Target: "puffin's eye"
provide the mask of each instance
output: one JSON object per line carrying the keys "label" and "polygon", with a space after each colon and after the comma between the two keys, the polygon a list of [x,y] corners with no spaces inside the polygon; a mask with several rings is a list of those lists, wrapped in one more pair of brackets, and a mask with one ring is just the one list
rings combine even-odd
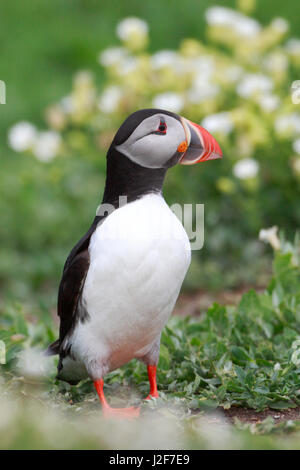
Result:
{"label": "puffin's eye", "polygon": [[165,135],[167,132],[167,125],[165,121],[161,119],[158,128],[154,131],[150,132],[150,134],[163,135]]}
{"label": "puffin's eye", "polygon": [[162,134],[166,134],[167,129],[167,125],[166,122],[165,122],[161,120],[159,126],[157,130],[157,133]]}

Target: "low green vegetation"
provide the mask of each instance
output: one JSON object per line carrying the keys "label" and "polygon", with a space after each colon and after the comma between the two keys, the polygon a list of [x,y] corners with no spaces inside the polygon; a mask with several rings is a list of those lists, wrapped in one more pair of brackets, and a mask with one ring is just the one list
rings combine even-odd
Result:
{"label": "low green vegetation", "polygon": [[[203,442],[197,433],[205,421],[197,421],[208,412],[235,407],[247,407],[259,412],[266,409],[281,410],[300,406],[300,244],[297,236],[293,244],[281,239],[280,248],[275,254],[273,265],[273,276],[266,291],[258,295],[253,289],[243,295],[238,306],[226,306],[215,304],[199,318],[172,317],[163,333],[158,375],[161,399],[142,405],[142,419],[166,419],[168,427],[174,418],[180,428],[179,437],[181,445],[192,446],[195,438],[199,445],[208,446],[217,444]],[[55,366],[52,358],[42,358],[40,353],[57,335],[48,312],[41,308],[36,312],[28,312],[19,306],[2,306],[0,325],[1,339],[6,348],[6,364],[1,365],[2,377],[1,398],[15,396],[14,406],[25,399],[25,410],[29,406],[45,406],[62,414],[65,425],[73,419],[85,419],[93,414],[100,416],[100,406],[90,381],[83,382],[75,387],[55,381]],[[114,404],[125,405],[129,401],[136,403],[149,393],[145,366],[137,361],[132,361],[121,369],[108,374],[106,382],[106,392]],[[235,430],[228,431],[231,437],[224,443],[221,438],[221,446],[235,446],[232,434],[249,432],[261,434],[296,432],[298,424],[293,422],[277,425],[269,418],[264,425],[248,426],[239,424]],[[28,427],[30,418],[21,413],[23,425]],[[191,429],[198,435],[191,440],[187,436]],[[97,447],[91,434],[89,445]],[[260,446],[260,441],[254,439],[255,445]],[[15,414],[7,420],[17,419]],[[221,420],[220,429],[225,425]],[[79,437],[74,435],[75,443]]]}

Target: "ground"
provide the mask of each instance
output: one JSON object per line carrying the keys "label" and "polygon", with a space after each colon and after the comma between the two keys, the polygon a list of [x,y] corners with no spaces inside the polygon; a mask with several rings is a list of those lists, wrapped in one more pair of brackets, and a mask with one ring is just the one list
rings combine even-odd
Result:
{"label": "ground", "polygon": [[257,412],[252,409],[231,407],[228,411],[220,408],[216,409],[232,424],[234,424],[236,418],[242,422],[251,423],[259,423],[269,417],[273,418],[277,424],[278,423],[283,421],[294,420],[300,420],[300,407],[292,409],[285,410],[279,411],[281,410],[266,410],[261,412]]}

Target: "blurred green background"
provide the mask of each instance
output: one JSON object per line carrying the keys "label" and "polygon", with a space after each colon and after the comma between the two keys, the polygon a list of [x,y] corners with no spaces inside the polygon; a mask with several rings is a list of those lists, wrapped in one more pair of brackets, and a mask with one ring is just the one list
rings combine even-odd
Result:
{"label": "blurred green background", "polygon": [[[182,1],[174,0],[143,2],[115,2],[91,0],[47,1],[11,1],[0,4],[1,69],[0,78],[7,83],[7,105],[0,105],[0,146],[1,164],[0,183],[1,237],[0,282],[4,296],[29,302],[41,300],[55,309],[56,293],[61,269],[69,250],[88,227],[102,195],[105,173],[104,149],[90,152],[87,144],[87,150],[67,149],[63,155],[46,164],[27,154],[14,152],[7,144],[7,134],[10,127],[20,121],[30,121],[39,128],[45,128],[45,109],[68,94],[72,86],[72,78],[77,71],[83,69],[93,71],[96,88],[100,90],[109,80],[104,69],[97,61],[98,54],[107,47],[118,46],[120,42],[115,33],[116,26],[121,19],[130,16],[138,17],[148,22],[150,33],[149,53],[167,49],[177,49],[184,38],[192,38],[209,43],[205,34],[206,29],[204,11],[216,2],[191,0]],[[242,186],[229,195],[226,189],[228,179],[219,183],[225,185],[225,192],[216,187],[216,180],[231,173],[232,163],[226,162],[235,143],[225,141],[225,160],[196,169],[176,168],[167,180],[166,195],[168,202],[204,202],[206,206],[206,241],[204,249],[199,253],[194,253],[194,261],[184,288],[221,289],[227,287],[239,287],[244,284],[264,284],[269,270],[268,251],[257,239],[260,227],[277,224],[291,232],[299,225],[299,212],[297,208],[298,179],[293,177],[286,160],[291,155],[290,144],[276,142],[273,147],[271,135],[266,153],[266,165],[270,166],[275,152],[280,162],[272,175],[263,175],[269,180],[267,188],[259,183],[254,191]],[[292,0],[270,2],[263,0],[257,3],[252,15],[265,26],[275,17],[282,16],[288,20],[290,28],[288,36],[298,36],[300,17],[296,14],[297,2]],[[288,97],[291,80],[298,77],[294,67],[283,85]],[[236,1],[219,2],[221,6],[236,7]],[[227,46],[213,43],[209,47],[222,51]],[[265,146],[255,151],[264,160]],[[83,126],[87,142],[90,135],[88,127]],[[123,116],[121,112],[114,121],[121,123]]]}

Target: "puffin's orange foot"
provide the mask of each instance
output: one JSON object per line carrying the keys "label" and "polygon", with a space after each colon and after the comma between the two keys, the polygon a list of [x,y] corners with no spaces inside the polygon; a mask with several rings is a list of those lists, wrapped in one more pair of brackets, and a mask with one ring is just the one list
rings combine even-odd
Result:
{"label": "puffin's orange foot", "polygon": [[147,400],[148,400],[152,398],[157,398],[159,397],[157,389],[156,377],[156,373],[157,367],[154,365],[148,365],[147,369],[150,386],[150,391],[149,395],[144,399]]}
{"label": "puffin's orange foot", "polygon": [[138,407],[118,408],[114,408],[105,406],[102,407],[103,412],[103,416],[106,418],[127,419],[134,419],[139,417],[140,413],[140,408]]}
{"label": "puffin's orange foot", "polygon": [[103,417],[108,418],[131,419],[138,418],[140,414],[140,407],[118,408],[114,408],[110,407],[105,398],[103,390],[103,386],[104,384],[103,379],[100,379],[93,382],[102,405]]}

